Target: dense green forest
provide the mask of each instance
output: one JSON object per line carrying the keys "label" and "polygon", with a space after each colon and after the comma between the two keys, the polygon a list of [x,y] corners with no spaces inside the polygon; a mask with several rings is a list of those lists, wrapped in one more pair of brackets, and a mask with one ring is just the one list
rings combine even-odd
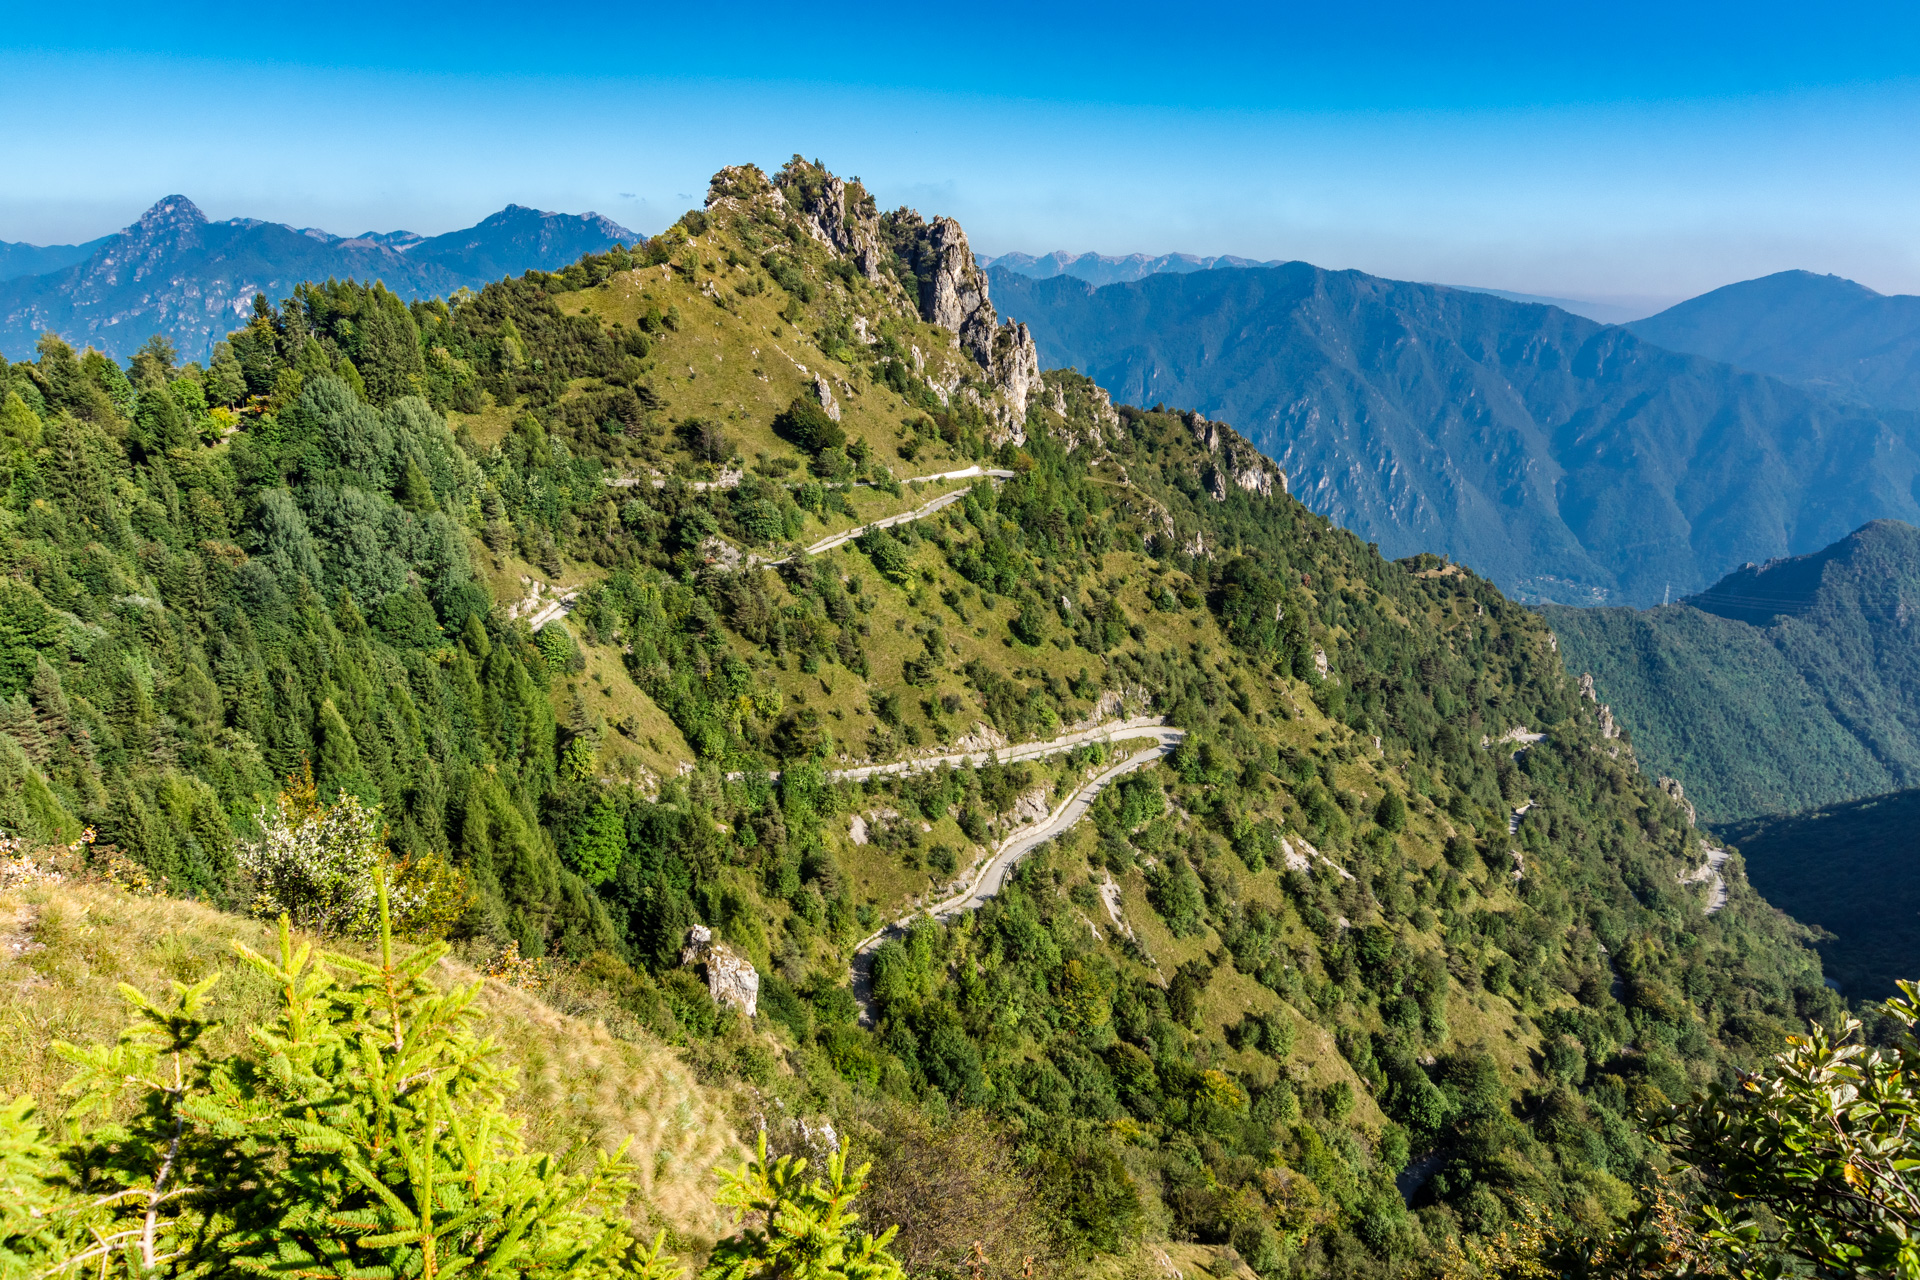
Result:
{"label": "dense green forest", "polygon": [[1636,750],[1652,772],[1679,778],[1704,821],[1722,822],[1798,811],[1906,788],[1920,782],[1920,652],[1911,641],[1911,618],[1920,594],[1920,531],[1897,521],[1876,521],[1815,554],[1738,569],[1706,591],[1679,604],[1647,610],[1546,608],[1569,669],[1592,673],[1598,694],[1632,730]]}
{"label": "dense green forest", "polygon": [[[289,775],[382,807],[403,878],[456,867],[469,891],[451,938],[477,957],[511,944],[612,998],[706,1073],[891,1150],[927,1145],[1024,1188],[1003,1227],[1062,1264],[1106,1265],[1155,1240],[1226,1246],[1262,1276],[1406,1274],[1538,1207],[1570,1249],[1628,1216],[1662,1164],[1641,1120],[1837,1009],[1801,931],[1736,879],[1728,908],[1709,918],[1681,876],[1699,861],[1689,822],[1600,731],[1536,615],[1435,556],[1396,562],[1223,461],[1245,442],[1190,413],[1121,408],[1071,372],[1016,394],[994,348],[935,325],[943,225],[876,211],[860,189],[798,159],[775,177],[725,170],[708,205],[652,241],[449,299],[405,305],[381,288],[329,281],[267,304],[201,368],[152,343],[124,367],[51,338],[4,374],[6,578],[0,584],[0,825],[40,841],[70,840],[83,823],[177,894],[243,908],[237,850]],[[981,736],[1033,741],[1116,710],[1162,713],[1188,736],[1165,763],[1105,792],[1089,821],[1030,859],[986,909],[942,925],[924,917],[875,956],[869,1020],[848,981],[852,945],[950,878],[1008,829],[1023,801],[1051,805],[1105,758],[1098,744],[1044,760],[845,781],[834,770]],[[814,557],[795,548],[906,495],[900,478],[984,461],[1013,477],[972,479],[950,507]],[[749,956],[762,977],[758,1018],[718,1008],[678,955],[695,922]],[[577,591],[570,615],[532,631],[516,597],[536,577]],[[1518,726],[1547,735],[1529,746],[1487,742]]]}

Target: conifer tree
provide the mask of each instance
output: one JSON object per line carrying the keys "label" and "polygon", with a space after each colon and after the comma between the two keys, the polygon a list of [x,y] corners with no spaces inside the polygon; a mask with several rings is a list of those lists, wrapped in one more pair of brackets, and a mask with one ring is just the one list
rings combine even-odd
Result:
{"label": "conifer tree", "polygon": [[209,1059],[201,1044],[217,1026],[207,1006],[215,978],[175,988],[165,1005],[123,986],[134,1017],[115,1045],[55,1046],[74,1066],[72,1119],[99,1122],[56,1153],[22,1101],[0,1107],[0,1172],[12,1189],[0,1211],[0,1274],[310,1277],[314,1280],[475,1277],[671,1280],[679,1273],[658,1238],[642,1248],[617,1212],[631,1190],[624,1150],[596,1156],[591,1174],[570,1176],[559,1158],[529,1151],[505,1106],[518,1084],[474,1026],[480,983],[442,992],[427,976],[448,948],[435,944],[403,957],[394,946],[384,878],[379,881],[378,959],[314,953],[281,918],[277,959],[236,944],[244,962],[280,989],[278,1016],[250,1030],[246,1049],[228,1060]]}
{"label": "conifer tree", "polygon": [[769,1163],[765,1131],[760,1133],[755,1156],[736,1171],[723,1173],[718,1202],[735,1209],[739,1219],[757,1223],[718,1245],[699,1280],[904,1280],[904,1272],[888,1248],[899,1228],[890,1226],[878,1235],[862,1231],[854,1202],[864,1187],[869,1163],[848,1172],[846,1152],[837,1150],[829,1157],[826,1181],[803,1178],[809,1163],[804,1157],[784,1156]]}

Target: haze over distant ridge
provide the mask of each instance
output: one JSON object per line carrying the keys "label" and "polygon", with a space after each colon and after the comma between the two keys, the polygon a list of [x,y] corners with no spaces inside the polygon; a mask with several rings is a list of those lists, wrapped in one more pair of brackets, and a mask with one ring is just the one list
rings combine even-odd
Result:
{"label": "haze over distant ridge", "polygon": [[[1021,252],[976,258],[982,269],[997,267],[1035,280],[1069,276],[1098,286],[1136,281],[1155,274],[1182,274],[1225,268],[1267,268],[1287,265],[1288,259],[1259,260],[1232,255],[1205,256],[1178,252],[1152,256],[1140,253],[1112,256],[1089,252],[1074,254],[1059,250],[1038,257]],[[1540,295],[1472,285],[1445,284],[1441,287],[1488,294],[1517,302],[1556,306],[1571,313],[1606,324],[1623,324],[1651,314],[1671,302],[1671,298],[1637,297],[1585,299]]]}
{"label": "haze over distant ridge", "polygon": [[124,358],[155,332],[170,338],[184,359],[203,359],[216,341],[243,321],[257,293],[276,303],[301,283],[333,279],[378,280],[405,299],[442,295],[534,269],[557,270],[585,254],[643,238],[599,214],[568,215],[511,205],[466,229],[428,238],[405,230],[348,237],[244,217],[211,223],[191,199],[174,194],[159,201],[124,231],[80,246],[0,246],[0,267],[41,254],[40,274],[0,275],[0,354],[19,359],[30,353],[42,332],[54,331],[76,346],[87,344]]}

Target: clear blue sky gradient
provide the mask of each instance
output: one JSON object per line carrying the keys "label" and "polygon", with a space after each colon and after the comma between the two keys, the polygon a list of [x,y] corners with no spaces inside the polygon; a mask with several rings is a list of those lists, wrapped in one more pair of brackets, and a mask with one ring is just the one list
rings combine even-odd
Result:
{"label": "clear blue sky gradient", "polygon": [[1912,5],[1627,3],[1600,4],[1159,6],[669,5],[646,10],[491,4],[366,7],[343,13],[281,5],[43,5],[9,15],[0,70],[0,239],[51,242],[90,238],[125,224],[161,194],[184,192],[214,217],[252,216],[345,232],[405,228],[431,234],[465,225],[509,202],[598,212],[652,232],[700,199],[715,167],[747,159],[772,167],[797,150],[865,179],[881,200],[961,217],[978,250],[1230,253],[1572,297],[1670,299],[1788,266],[1840,273],[1886,291],[1920,292],[1920,10]]}

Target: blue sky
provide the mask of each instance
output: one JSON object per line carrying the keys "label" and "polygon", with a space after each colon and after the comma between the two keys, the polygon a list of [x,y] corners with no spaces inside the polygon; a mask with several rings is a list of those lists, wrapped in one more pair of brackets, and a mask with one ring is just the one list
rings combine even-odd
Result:
{"label": "blue sky", "polygon": [[281,5],[39,7],[9,16],[0,68],[0,240],[84,240],[125,224],[161,194],[184,192],[215,218],[246,215],[349,232],[403,228],[432,233],[466,225],[510,201],[572,211],[592,208],[648,232],[700,199],[711,170],[740,159],[772,166],[797,149],[866,180],[882,200],[961,217],[979,251],[1224,252],[1572,297],[1670,299],[1788,266],[1840,273],[1887,291],[1920,291],[1915,212],[1920,196],[1920,15],[1913,6],[1627,3],[1610,4],[1154,6],[669,5],[655,11],[495,5],[365,7],[345,16]]}

